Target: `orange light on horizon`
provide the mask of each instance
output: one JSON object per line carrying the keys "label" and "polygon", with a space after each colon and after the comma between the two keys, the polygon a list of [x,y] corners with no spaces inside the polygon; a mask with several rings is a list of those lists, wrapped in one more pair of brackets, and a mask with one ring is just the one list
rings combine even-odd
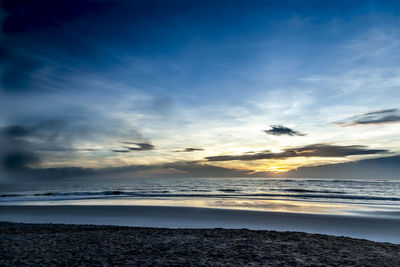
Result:
{"label": "orange light on horizon", "polygon": [[265,167],[265,171],[276,173],[280,173],[287,172],[291,170],[292,169],[286,166],[270,166],[266,168]]}
{"label": "orange light on horizon", "polygon": [[[250,174],[260,173],[264,172],[277,173],[275,174],[288,172],[303,167],[315,166],[327,164],[332,164],[346,162],[343,158],[335,158],[313,157],[294,157],[296,158],[274,159],[270,159],[250,161],[238,161],[216,162],[208,163],[208,164],[221,167],[234,169],[241,170],[248,170]],[[346,161],[352,161],[349,157]]]}

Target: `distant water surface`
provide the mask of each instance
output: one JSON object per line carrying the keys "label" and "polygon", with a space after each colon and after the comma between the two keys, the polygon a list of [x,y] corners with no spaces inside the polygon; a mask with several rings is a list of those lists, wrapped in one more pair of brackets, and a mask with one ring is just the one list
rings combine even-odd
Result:
{"label": "distant water surface", "polygon": [[355,180],[333,179],[282,179],[260,178],[223,178],[211,177],[209,178],[131,178],[119,179],[111,178],[107,179],[89,178],[76,180],[72,179],[57,181],[32,181],[16,185],[2,185],[0,189],[0,205],[26,205],[30,204],[53,205],[85,204],[89,205],[141,205],[206,207],[253,210],[332,214],[347,214],[380,217],[385,216],[400,217],[400,180]]}

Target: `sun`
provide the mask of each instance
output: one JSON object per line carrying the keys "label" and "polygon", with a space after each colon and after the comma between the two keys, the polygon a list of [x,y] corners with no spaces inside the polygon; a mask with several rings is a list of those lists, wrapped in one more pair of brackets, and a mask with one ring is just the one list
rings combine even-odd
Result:
{"label": "sun", "polygon": [[265,167],[265,171],[276,173],[281,173],[286,172],[290,170],[291,169],[286,166],[278,166],[274,165],[276,166],[270,166],[266,168]]}

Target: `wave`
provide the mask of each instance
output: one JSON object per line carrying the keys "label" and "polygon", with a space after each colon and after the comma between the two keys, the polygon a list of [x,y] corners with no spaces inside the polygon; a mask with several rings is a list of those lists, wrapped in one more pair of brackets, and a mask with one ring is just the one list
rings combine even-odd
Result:
{"label": "wave", "polygon": [[218,191],[223,192],[228,192],[226,193],[232,192],[236,192],[240,190],[230,189],[218,189]]}
{"label": "wave", "polygon": [[280,199],[284,198],[289,199],[331,199],[354,200],[396,201],[400,201],[399,197],[374,196],[364,195],[351,195],[343,194],[343,192],[336,192],[337,194],[332,193],[333,191],[326,190],[328,192],[313,190],[291,189],[285,189],[289,192],[293,192],[293,194],[258,193],[253,193],[247,194],[239,193],[233,194],[237,190],[225,189],[221,189],[222,193],[211,193],[207,194],[195,193],[171,193],[168,191],[153,191],[149,193],[126,191],[110,191],[88,192],[48,192],[28,195],[20,194],[4,194],[0,195],[0,202],[23,201],[45,201],[68,200],[91,199],[114,198],[151,198],[155,197],[176,198],[191,198],[195,197],[200,198],[253,198],[261,199],[265,198],[272,199]]}
{"label": "wave", "polygon": [[341,191],[323,190],[315,190],[299,189],[293,188],[295,189],[276,189],[276,191],[292,192],[297,193],[319,193],[336,194],[346,194],[345,192]]}

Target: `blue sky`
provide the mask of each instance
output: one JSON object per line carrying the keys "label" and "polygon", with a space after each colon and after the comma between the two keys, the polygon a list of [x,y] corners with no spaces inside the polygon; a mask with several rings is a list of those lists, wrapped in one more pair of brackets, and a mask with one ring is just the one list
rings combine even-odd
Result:
{"label": "blue sky", "polygon": [[[4,162],[13,162],[11,170],[20,168],[77,167],[98,168],[185,162],[250,172],[275,172],[292,170],[304,166],[339,163],[386,156],[397,156],[400,152],[399,122],[400,76],[400,54],[400,4],[396,1],[288,1],[41,1],[2,1],[2,31],[0,37],[0,106],[3,149],[0,153]],[[217,156],[239,156],[235,160],[211,161]],[[286,154],[288,150],[305,151],[303,155]],[[244,161],[242,155],[264,155]],[[9,134],[12,129],[26,130],[23,134]],[[167,172],[180,173],[180,169],[168,168]],[[348,152],[338,154],[338,147]],[[3,163],[5,172],[11,168]]]}

